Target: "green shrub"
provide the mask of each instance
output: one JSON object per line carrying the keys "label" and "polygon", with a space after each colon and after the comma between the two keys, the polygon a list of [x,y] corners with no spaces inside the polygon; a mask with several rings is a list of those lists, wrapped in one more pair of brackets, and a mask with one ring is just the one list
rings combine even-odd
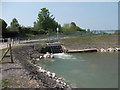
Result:
{"label": "green shrub", "polygon": [[44,46],[40,46],[38,49],[39,52],[42,53],[46,53],[46,48]]}
{"label": "green shrub", "polygon": [[48,52],[51,53],[51,50],[49,46],[42,46],[38,48],[38,52],[46,54],[44,53]]}

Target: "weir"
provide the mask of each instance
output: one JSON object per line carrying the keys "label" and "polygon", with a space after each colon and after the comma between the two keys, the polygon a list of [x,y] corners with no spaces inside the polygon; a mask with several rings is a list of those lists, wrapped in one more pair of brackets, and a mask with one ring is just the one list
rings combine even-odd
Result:
{"label": "weir", "polygon": [[[53,42],[55,43],[47,43],[47,47],[49,48],[48,52],[51,53],[55,54],[56,53],[63,53],[65,51],[63,47],[62,43],[58,42]],[[89,52],[97,52],[99,50],[96,48],[90,48],[88,49],[73,50],[67,50],[66,53],[76,53]],[[66,49],[66,48],[65,47],[65,49]]]}
{"label": "weir", "polygon": [[58,42],[54,42],[56,43],[47,43],[47,45],[50,49],[51,53],[54,53],[52,54],[57,53],[62,53],[63,51],[61,44],[62,46],[62,44]]}
{"label": "weir", "polygon": [[51,50],[53,54],[56,53],[62,53],[63,51],[61,46],[50,46]]}

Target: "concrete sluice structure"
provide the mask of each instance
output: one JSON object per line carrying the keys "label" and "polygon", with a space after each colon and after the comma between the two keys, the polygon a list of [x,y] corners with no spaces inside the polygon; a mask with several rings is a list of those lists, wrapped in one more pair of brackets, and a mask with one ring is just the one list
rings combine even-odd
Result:
{"label": "concrete sluice structure", "polygon": [[56,53],[62,53],[63,51],[61,46],[51,46],[51,49],[53,54]]}
{"label": "concrete sluice structure", "polygon": [[63,53],[62,43],[58,42],[54,42],[56,43],[47,43],[46,45],[49,49],[49,53],[54,53],[52,54],[57,53]]}

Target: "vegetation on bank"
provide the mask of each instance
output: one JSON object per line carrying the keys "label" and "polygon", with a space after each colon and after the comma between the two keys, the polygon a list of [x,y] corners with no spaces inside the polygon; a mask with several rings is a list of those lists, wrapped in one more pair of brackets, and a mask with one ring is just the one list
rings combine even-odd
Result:
{"label": "vegetation on bank", "polygon": [[45,34],[52,33],[56,33],[57,28],[58,28],[60,33],[73,32],[78,32],[82,31],[86,32],[86,29],[83,29],[79,27],[74,23],[76,22],[70,22],[72,23],[65,24],[62,26],[56,21],[54,16],[51,14],[47,8],[43,8],[39,11],[38,16],[35,22],[34,21],[34,25],[32,28],[31,26],[29,27],[21,26],[16,18],[13,18],[10,24],[10,26],[7,26],[7,23],[2,19],[0,19],[0,29],[2,32],[2,36],[0,37],[6,38],[11,37],[9,38],[20,37],[27,37],[39,35],[39,36]]}
{"label": "vegetation on bank", "polygon": [[81,49],[86,48],[105,48],[114,47],[118,47],[118,35],[116,34],[100,34],[96,35],[91,35],[74,37],[62,39],[60,40],[67,48],[72,49],[80,49],[83,48]]}

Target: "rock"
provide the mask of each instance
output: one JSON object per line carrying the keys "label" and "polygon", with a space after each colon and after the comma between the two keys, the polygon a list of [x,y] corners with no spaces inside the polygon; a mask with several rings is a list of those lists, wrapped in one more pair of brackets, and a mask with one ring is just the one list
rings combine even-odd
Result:
{"label": "rock", "polygon": [[45,52],[47,53],[42,56],[45,58],[54,58],[53,54],[48,53],[50,52]]}
{"label": "rock", "polygon": [[105,52],[108,51],[102,48],[100,50],[101,52]]}
{"label": "rock", "polygon": [[52,53],[50,57],[53,58],[54,58],[54,55]]}
{"label": "rock", "polygon": [[112,52],[116,50],[113,48],[108,48],[107,51]]}
{"label": "rock", "polygon": [[36,51],[34,53],[30,55],[30,57],[35,58],[39,58],[40,57],[40,53]]}
{"label": "rock", "polygon": [[50,57],[50,53],[49,52],[45,52],[47,53],[42,56],[45,58],[49,58]]}
{"label": "rock", "polygon": [[120,51],[120,48],[115,48],[116,51]]}
{"label": "rock", "polygon": [[41,59],[39,58],[35,59],[38,61]]}
{"label": "rock", "polygon": [[41,54],[39,58],[42,59],[44,58]]}
{"label": "rock", "polygon": [[51,77],[54,78],[55,78],[56,74],[55,73],[51,73]]}

